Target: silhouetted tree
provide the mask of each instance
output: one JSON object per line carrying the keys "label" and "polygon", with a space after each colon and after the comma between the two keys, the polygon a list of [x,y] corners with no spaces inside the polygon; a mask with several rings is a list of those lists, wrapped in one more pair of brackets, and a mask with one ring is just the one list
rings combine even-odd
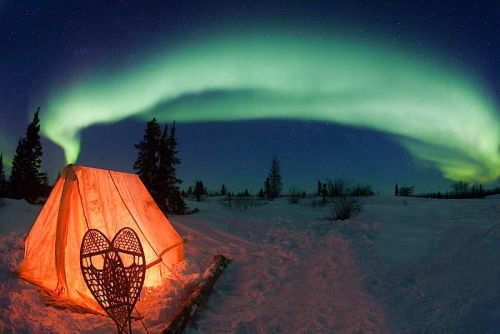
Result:
{"label": "silhouetted tree", "polygon": [[32,121],[27,128],[25,137],[19,139],[15,154],[12,163],[12,169],[10,177],[12,194],[15,197],[19,197],[24,198],[29,201],[34,201],[44,193],[43,185],[46,175],[40,171],[43,152],[39,134],[40,128],[39,111],[39,107],[33,117]]}
{"label": "silhouetted tree", "polygon": [[273,199],[279,197],[281,192],[282,186],[282,185],[279,162],[276,157],[273,157],[273,158],[270,170],[268,175],[269,185],[269,189],[268,198]]}
{"label": "silhouetted tree", "polygon": [[265,182],[264,193],[267,198],[269,198],[270,190],[270,185],[269,178],[266,178]]}
{"label": "silhouetted tree", "polygon": [[318,181],[317,188],[317,196],[321,196],[322,189],[322,185],[320,181]]}
{"label": "silhouetted tree", "polygon": [[395,187],[395,191],[394,196],[398,196],[398,185],[396,182]]}
{"label": "silhouetted tree", "polygon": [[250,195],[248,191],[248,189],[245,189],[244,195],[245,197],[249,197]]}
{"label": "silhouetted tree", "polygon": [[158,167],[155,186],[157,194],[162,202],[163,209],[168,213],[179,214],[185,214],[186,209],[186,205],[181,195],[179,186],[183,181],[176,177],[176,165],[180,164],[180,160],[177,156],[178,152],[176,148],[177,146],[177,141],[175,135],[175,121],[170,130],[170,134],[168,134],[168,127],[166,124],[160,140],[158,155]]}
{"label": "silhouetted tree", "polygon": [[259,199],[260,198],[264,198],[264,192],[262,188],[261,188],[258,194]]}
{"label": "silhouetted tree", "polygon": [[199,201],[201,200],[201,196],[205,194],[205,189],[202,181],[200,180],[201,181],[196,181],[195,187],[193,193],[193,194],[198,202]]}
{"label": "silhouetted tree", "polygon": [[220,194],[222,195],[220,196],[225,196],[226,194],[226,189],[224,184],[222,184]]}
{"label": "silhouetted tree", "polygon": [[159,161],[158,152],[162,135],[160,126],[157,122],[155,117],[149,122],[147,124],[143,140],[134,146],[139,150],[137,159],[135,162],[133,167],[139,177],[146,187],[152,194],[154,198],[156,194],[155,182],[157,181],[158,159]]}
{"label": "silhouetted tree", "polygon": [[322,195],[323,203],[326,203],[326,198],[328,195],[327,185],[325,184],[323,184]]}

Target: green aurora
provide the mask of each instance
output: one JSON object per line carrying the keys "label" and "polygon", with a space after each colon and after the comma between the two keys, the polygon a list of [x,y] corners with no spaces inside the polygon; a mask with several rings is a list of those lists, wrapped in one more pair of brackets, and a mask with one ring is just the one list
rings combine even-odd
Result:
{"label": "green aurora", "polygon": [[80,81],[67,87],[62,94],[50,94],[44,109],[42,130],[44,135],[62,147],[68,163],[76,162],[80,149],[80,132],[91,125],[109,123],[132,117],[148,120],[155,116],[161,121],[193,122],[208,121],[236,121],[260,119],[290,119],[334,122],[340,124],[376,130],[389,134],[419,160],[440,170],[444,177],[454,180],[485,182],[495,181],[500,174],[500,121],[494,104],[480,83],[460,71],[451,69],[438,60],[421,57],[392,48],[331,38],[303,36],[298,40],[283,33],[270,36],[224,36],[192,42],[165,52],[160,56],[145,60],[142,64],[110,74],[82,73]]}

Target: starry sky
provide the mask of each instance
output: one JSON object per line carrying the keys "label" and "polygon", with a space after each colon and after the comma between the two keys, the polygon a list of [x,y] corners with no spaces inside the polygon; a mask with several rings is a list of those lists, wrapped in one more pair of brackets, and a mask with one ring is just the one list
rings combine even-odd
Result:
{"label": "starry sky", "polygon": [[142,137],[146,122],[155,116],[162,123],[176,120],[181,162],[178,172],[186,187],[201,178],[210,189],[219,189],[222,183],[235,192],[248,189],[255,194],[265,178],[273,155],[280,160],[285,191],[293,185],[312,192],[317,181],[340,177],[369,184],[382,193],[391,193],[395,183],[414,186],[417,192],[446,190],[455,179],[495,185],[500,174],[500,87],[499,40],[500,4],[496,1],[216,1],[180,1],[156,2],[122,1],[0,1],[0,151],[9,165],[16,143],[39,105],[44,150],[43,167],[52,179],[68,162],[130,172],[137,153],[134,146]]}

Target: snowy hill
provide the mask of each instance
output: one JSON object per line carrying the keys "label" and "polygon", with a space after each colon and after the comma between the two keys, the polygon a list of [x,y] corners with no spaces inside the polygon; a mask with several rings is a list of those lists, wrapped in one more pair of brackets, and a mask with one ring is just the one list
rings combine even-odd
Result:
{"label": "snowy hill", "polygon": [[[367,333],[500,333],[500,296],[498,280],[500,276],[500,198],[477,200],[446,200],[377,196],[365,199],[362,214],[345,222],[328,221],[329,208],[311,204],[307,199],[293,206],[284,198],[247,207],[223,204],[218,197],[201,202],[188,202],[190,207],[198,207],[201,211],[194,215],[168,217],[176,229],[188,241],[185,248],[186,261],[173,269],[183,282],[169,276],[164,287],[144,293],[136,308],[145,316],[145,324],[151,333],[159,332],[186,296],[183,284],[196,284],[213,254],[224,254],[234,260],[218,281],[208,304],[187,331],[191,333],[258,333],[280,332]],[[6,199],[6,205],[0,209],[0,332],[93,333],[107,333],[115,330],[112,321],[101,316],[79,314],[46,306],[43,299],[33,286],[21,281],[9,274],[23,258],[23,240],[41,207]],[[145,332],[140,322],[134,321],[133,332]]]}

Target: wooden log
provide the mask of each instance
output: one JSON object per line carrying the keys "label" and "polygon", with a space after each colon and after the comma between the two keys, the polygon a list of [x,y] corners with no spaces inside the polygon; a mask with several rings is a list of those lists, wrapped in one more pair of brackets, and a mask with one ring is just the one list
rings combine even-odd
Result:
{"label": "wooden log", "polygon": [[189,297],[182,306],[177,314],[172,318],[167,327],[161,332],[164,334],[177,334],[182,333],[186,326],[194,317],[196,313],[207,301],[215,283],[221,274],[231,261],[231,260],[221,255],[215,255],[212,263],[206,271],[205,270],[204,278],[195,288]]}

